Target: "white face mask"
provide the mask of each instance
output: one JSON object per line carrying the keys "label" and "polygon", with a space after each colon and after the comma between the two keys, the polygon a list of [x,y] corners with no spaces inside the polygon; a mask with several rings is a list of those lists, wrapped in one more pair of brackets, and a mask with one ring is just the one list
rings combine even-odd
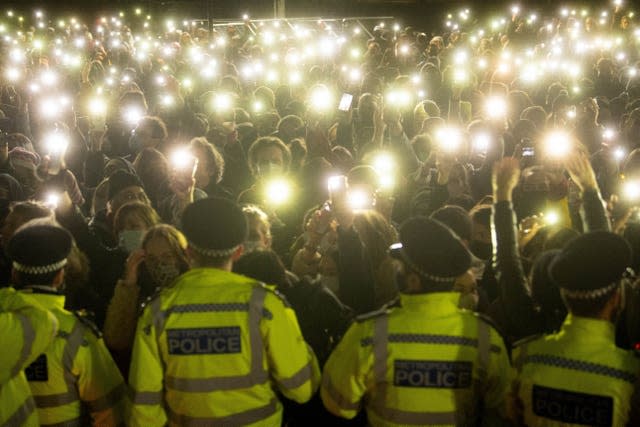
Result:
{"label": "white face mask", "polygon": [[339,290],[339,278],[336,276],[327,276],[323,275],[322,277],[321,275],[321,284],[330,290],[335,294],[337,294]]}

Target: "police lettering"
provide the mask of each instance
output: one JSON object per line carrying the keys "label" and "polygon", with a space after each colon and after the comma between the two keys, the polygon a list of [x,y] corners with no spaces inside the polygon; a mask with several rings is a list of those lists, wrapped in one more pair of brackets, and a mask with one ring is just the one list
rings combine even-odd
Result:
{"label": "police lettering", "polygon": [[240,327],[232,326],[234,327],[227,327],[209,328],[171,329],[167,330],[167,345],[169,354],[174,355],[194,355],[217,354],[232,354],[241,352],[241,332]]}
{"label": "police lettering", "polygon": [[533,411],[537,416],[566,423],[596,426],[611,426],[613,418],[613,398],[608,396],[594,395],[582,393],[571,392],[563,390],[533,385],[532,395],[533,405]]}
{"label": "police lettering", "polygon": [[426,361],[398,360],[394,360],[394,385],[400,387],[441,388],[457,389],[470,387],[472,382],[472,372],[473,364],[470,362]]}
{"label": "police lettering", "polygon": [[25,375],[28,381],[33,382],[44,382],[48,381],[48,370],[47,359],[46,355],[42,354],[30,365],[25,369]]}

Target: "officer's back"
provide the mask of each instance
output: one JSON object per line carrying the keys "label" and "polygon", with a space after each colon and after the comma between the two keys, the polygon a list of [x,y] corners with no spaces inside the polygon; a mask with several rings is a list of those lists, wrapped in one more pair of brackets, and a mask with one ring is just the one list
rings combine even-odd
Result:
{"label": "officer's back", "polygon": [[64,310],[65,298],[61,291],[64,280],[64,270],[71,247],[71,236],[66,230],[54,225],[42,224],[39,219],[26,224],[13,236],[8,245],[8,251],[13,263],[13,277],[16,285],[53,314],[58,319],[59,331],[51,345],[31,364],[26,368],[25,373],[38,410],[39,420],[42,425],[86,425],[115,426],[125,421],[126,389],[123,378],[105,346],[95,325],[85,317]]}
{"label": "officer's back", "polygon": [[550,273],[555,282],[559,285],[569,313],[558,334],[530,339],[517,344],[513,356],[516,377],[514,383],[513,417],[519,422],[532,426],[559,426],[582,425],[613,426],[638,425],[639,420],[629,420],[630,401],[637,375],[640,370],[640,361],[631,353],[615,347],[615,333],[613,321],[621,305],[620,282],[631,259],[631,252],[627,244],[621,237],[605,232],[594,232],[581,236],[570,243],[551,263]]}
{"label": "officer's back", "polygon": [[[134,347],[130,380],[134,393],[133,425],[164,425],[167,420],[173,425],[187,425],[193,423],[204,425],[280,425],[283,410],[274,389],[299,402],[304,402],[311,398],[319,382],[319,371],[315,357],[302,338],[293,312],[273,289],[230,271],[233,261],[241,255],[247,228],[244,215],[234,203],[220,199],[205,199],[192,204],[183,215],[183,230],[189,242],[189,254],[195,268],[179,278],[175,283],[150,300],[139,322]],[[217,214],[213,222],[212,212]]]}
{"label": "officer's back", "polygon": [[481,417],[501,418],[508,384],[508,356],[501,338],[485,320],[472,313],[458,308],[460,294],[452,292],[455,280],[470,268],[471,256],[453,233],[437,221],[422,218],[410,220],[400,230],[401,245],[392,247],[392,253],[402,265],[398,280],[402,288],[399,307],[385,309],[361,318],[352,326],[325,365],[321,395],[326,407],[334,414],[347,418],[353,418],[364,403],[370,424],[377,426],[415,425],[472,425]]}

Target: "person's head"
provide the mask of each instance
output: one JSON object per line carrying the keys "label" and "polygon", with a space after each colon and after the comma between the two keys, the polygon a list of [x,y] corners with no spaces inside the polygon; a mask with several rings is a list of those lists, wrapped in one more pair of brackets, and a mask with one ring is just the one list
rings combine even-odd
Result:
{"label": "person's head", "polygon": [[286,144],[290,143],[294,138],[300,137],[304,137],[306,132],[304,121],[299,117],[295,115],[289,115],[282,118],[279,122],[277,126],[277,130],[279,138]]}
{"label": "person's head", "polygon": [[353,226],[362,241],[368,261],[374,266],[373,272],[375,284],[375,298],[377,307],[387,303],[397,295],[397,287],[395,281],[395,273],[392,260],[388,253],[388,248],[397,241],[398,237],[397,232],[389,222],[385,219],[383,215],[374,210],[362,210],[355,213]]}
{"label": "person's head", "polygon": [[142,118],[132,133],[129,143],[131,151],[136,153],[145,148],[158,148],[168,137],[167,127],[160,117],[147,116]]}
{"label": "person's head", "polygon": [[479,205],[474,207],[469,214],[472,221],[472,235],[469,247],[472,253],[477,257],[484,260],[490,260],[492,253],[491,226],[491,205]]}
{"label": "person's head", "polygon": [[12,280],[17,287],[38,286],[45,286],[60,288],[64,282],[64,270],[72,245],[72,239],[70,233],[60,227],[49,225],[31,225],[27,224],[16,232],[9,242],[7,251],[12,263]]}
{"label": "person's head", "polygon": [[247,239],[244,243],[244,253],[250,252],[256,249],[267,249],[271,248],[272,240],[270,219],[267,214],[260,208],[254,205],[243,206],[242,210],[247,220],[248,230],[248,235]]}
{"label": "person's head", "polygon": [[569,311],[576,316],[602,319],[613,321],[621,307],[621,296],[620,283],[632,262],[632,252],[630,246],[621,236],[605,231],[596,231],[581,235],[572,241],[554,258],[549,267],[549,272],[552,279],[560,288],[562,297]]}
{"label": "person's head", "polygon": [[398,282],[401,292],[408,293],[419,293],[452,292],[454,284],[458,278],[466,274],[471,266],[471,255],[459,238],[447,227],[438,221],[424,217],[415,217],[406,221],[400,228],[399,237],[400,242],[393,245],[390,249],[391,256],[399,261]]}
{"label": "person's head", "polygon": [[607,58],[600,58],[597,63],[596,67],[598,75],[598,78],[605,79],[609,79],[613,78],[614,72],[614,64],[612,60]]}
{"label": "person's head", "polygon": [[560,294],[560,289],[553,281],[549,273],[549,267],[555,258],[562,250],[555,249],[543,252],[536,258],[531,268],[529,279],[531,295],[533,302],[545,320],[545,332],[551,333],[559,328],[566,316],[567,310]]}
{"label": "person's head", "polygon": [[139,176],[144,188],[157,188],[169,178],[169,163],[166,157],[159,150],[152,148],[144,148],[137,156],[133,164],[136,174]]}
{"label": "person's head", "polygon": [[243,253],[243,243],[247,240],[248,228],[246,218],[241,209],[235,202],[221,198],[205,198],[197,201],[189,205],[184,211],[181,222],[183,232],[188,242],[187,252],[191,266],[214,268],[230,271],[233,264]]}
{"label": "person's head", "polygon": [[163,287],[169,285],[181,274],[187,271],[189,267],[186,251],[187,247],[187,241],[183,234],[171,225],[163,224],[157,224],[148,229],[143,238],[141,247],[145,252],[144,265],[156,287]]}
{"label": "person's head", "polygon": [[191,148],[191,152],[198,160],[198,166],[196,170],[196,186],[202,189],[206,187],[211,183],[218,184],[222,179],[225,163],[223,157],[214,145],[209,143],[205,137],[199,137],[191,140],[190,144]]}
{"label": "person's head", "polygon": [[278,255],[273,251],[269,249],[258,249],[242,255],[234,264],[233,269],[234,272],[270,285],[275,285],[281,288],[287,286],[287,277],[284,265]]}
{"label": "person's head", "polygon": [[160,223],[161,219],[154,209],[150,205],[139,202],[133,202],[122,205],[115,214],[114,221],[113,234],[118,237],[119,247],[128,253],[140,247],[144,233],[150,228]]}
{"label": "person's head", "polygon": [[288,172],[291,161],[291,153],[289,149],[279,138],[273,137],[261,137],[254,142],[249,149],[248,156],[249,166],[251,171],[255,177],[262,178],[272,175],[284,174]]}
{"label": "person's head", "polygon": [[535,128],[539,131],[545,128],[547,119],[547,115],[544,109],[540,106],[531,106],[533,107],[528,107],[523,110],[520,116],[520,119],[528,120],[532,122],[535,126]]}
{"label": "person's head", "polygon": [[117,171],[108,179],[107,213],[113,215],[126,203],[137,201],[149,205],[150,202],[145,192],[141,181],[136,175],[122,171]]}
{"label": "person's head", "polygon": [[272,89],[266,86],[259,86],[254,92],[254,98],[256,101],[261,103],[263,108],[267,110],[273,110],[275,107],[275,94]]}
{"label": "person's head", "polygon": [[54,211],[40,202],[30,201],[23,201],[10,206],[8,215],[7,216],[0,231],[2,239],[3,245],[6,249],[8,243],[18,228],[31,220],[39,218],[54,218]]}

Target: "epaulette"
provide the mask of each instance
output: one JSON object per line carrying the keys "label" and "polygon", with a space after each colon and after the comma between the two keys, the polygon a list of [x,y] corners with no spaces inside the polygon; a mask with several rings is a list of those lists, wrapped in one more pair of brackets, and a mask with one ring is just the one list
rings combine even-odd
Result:
{"label": "epaulette", "polygon": [[515,349],[538,339],[545,336],[543,335],[545,334],[535,334],[521,339],[513,343],[512,347]]}
{"label": "epaulette", "polygon": [[98,327],[94,322],[90,313],[85,310],[77,310],[73,312],[74,316],[85,326],[98,338],[102,338],[102,333]]}
{"label": "epaulette", "polygon": [[155,299],[159,297],[161,293],[163,288],[159,287],[140,304],[139,313],[137,314],[141,315],[145,308]]}
{"label": "epaulette", "polygon": [[395,299],[384,305],[379,309],[371,312],[365,313],[355,317],[354,320],[355,322],[359,323],[388,314],[392,312],[394,308],[400,307],[400,298],[395,298]]}
{"label": "epaulette", "polygon": [[288,301],[284,294],[283,294],[274,286],[270,286],[262,282],[256,282],[256,285],[268,291],[276,296],[284,303],[285,307],[290,308],[291,308],[291,306]]}
{"label": "epaulette", "polygon": [[473,311],[469,311],[473,316],[488,324],[502,336],[503,336],[502,330],[501,329],[490,316],[486,315],[486,314]]}

